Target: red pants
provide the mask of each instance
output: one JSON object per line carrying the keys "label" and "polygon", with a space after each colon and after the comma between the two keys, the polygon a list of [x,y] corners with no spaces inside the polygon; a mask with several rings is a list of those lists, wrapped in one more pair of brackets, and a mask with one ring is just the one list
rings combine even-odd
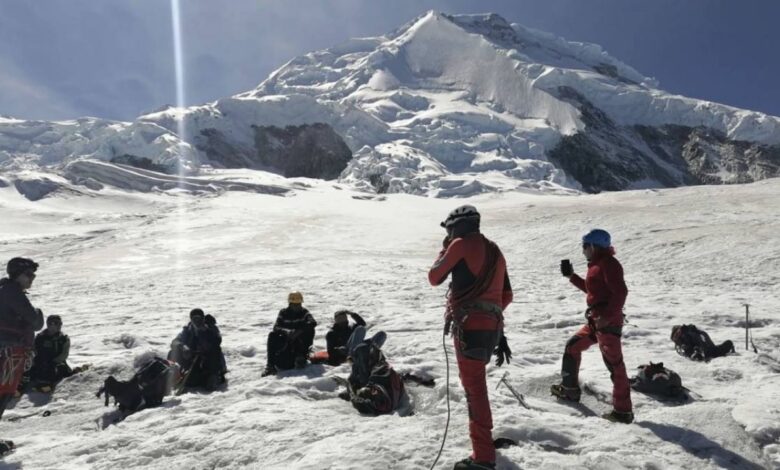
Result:
{"label": "red pants", "polygon": [[619,335],[602,331],[596,331],[589,325],[585,325],[567,342],[562,363],[562,381],[564,386],[571,387],[579,387],[578,376],[582,353],[594,344],[598,343],[604,363],[610,372],[613,385],[613,406],[616,411],[623,412],[632,411],[629,382],[622,354],[621,340]]}
{"label": "red pants", "polygon": [[471,458],[476,461],[495,463],[495,448],[493,443],[492,434],[493,425],[486,380],[486,365],[489,360],[498,339],[499,324],[495,315],[482,312],[471,312],[462,326],[463,330],[454,335],[454,342],[461,383],[466,394],[469,414],[469,432],[473,451]]}

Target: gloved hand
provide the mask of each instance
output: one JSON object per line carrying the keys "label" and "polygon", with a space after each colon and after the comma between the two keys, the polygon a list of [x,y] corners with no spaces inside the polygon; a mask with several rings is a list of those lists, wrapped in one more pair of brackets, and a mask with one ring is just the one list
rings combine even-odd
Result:
{"label": "gloved hand", "polygon": [[507,365],[510,362],[512,355],[511,349],[509,348],[506,336],[502,332],[501,338],[497,346],[494,351],[494,353],[497,357],[495,364],[500,368],[506,361]]}
{"label": "gloved hand", "polygon": [[188,346],[184,345],[182,345],[181,350],[181,354],[183,359],[188,360],[192,357],[192,351]]}
{"label": "gloved hand", "polygon": [[573,275],[574,273],[573,267],[569,259],[563,259],[565,260],[561,260],[560,265],[561,274],[565,277],[569,277]]}
{"label": "gloved hand", "polygon": [[216,325],[216,318],[209,314],[207,314],[204,319],[205,325],[212,327]]}

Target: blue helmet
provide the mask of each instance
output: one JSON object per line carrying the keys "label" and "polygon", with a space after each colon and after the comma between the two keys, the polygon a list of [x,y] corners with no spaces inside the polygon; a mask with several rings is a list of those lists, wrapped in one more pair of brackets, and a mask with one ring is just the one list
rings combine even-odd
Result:
{"label": "blue helmet", "polygon": [[605,248],[609,248],[611,245],[611,238],[610,234],[606,231],[601,229],[594,229],[582,237],[582,244],[590,244],[601,247]]}

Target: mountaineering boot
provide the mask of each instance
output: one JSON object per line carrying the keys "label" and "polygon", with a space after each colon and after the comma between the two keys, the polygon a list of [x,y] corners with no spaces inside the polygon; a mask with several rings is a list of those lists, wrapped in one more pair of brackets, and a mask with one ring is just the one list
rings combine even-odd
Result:
{"label": "mountaineering boot", "polygon": [[633,422],[634,416],[632,412],[620,412],[613,409],[611,412],[603,414],[602,417],[612,422],[615,422],[629,424]]}
{"label": "mountaineering boot", "polygon": [[551,394],[555,396],[560,399],[568,401],[576,402],[580,402],[581,391],[579,387],[566,387],[561,384],[555,384],[551,386]]}
{"label": "mountaineering boot", "polygon": [[270,375],[274,375],[277,373],[277,369],[272,365],[267,365],[261,375],[261,377],[265,377]]}
{"label": "mountaineering boot", "polygon": [[495,463],[487,462],[481,462],[475,461],[470,458],[465,459],[460,461],[454,465],[453,470],[493,470],[496,468]]}

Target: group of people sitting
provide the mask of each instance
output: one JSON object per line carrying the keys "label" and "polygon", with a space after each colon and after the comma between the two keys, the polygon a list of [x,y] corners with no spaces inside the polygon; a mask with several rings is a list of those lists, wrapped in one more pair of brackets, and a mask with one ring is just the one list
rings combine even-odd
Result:
{"label": "group of people sitting", "polygon": [[339,396],[351,402],[360,413],[373,414],[389,413],[397,409],[405,394],[403,379],[389,364],[381,350],[387,335],[381,331],[366,340],[366,321],[358,314],[348,310],[340,310],[334,313],[334,322],[326,336],[326,350],[312,353],[313,342],[317,323],[309,311],[303,307],[303,296],[299,291],[288,294],[288,306],[279,312],[272,331],[268,334],[267,351],[267,362],[262,377],[275,374],[281,370],[305,367],[309,363],[325,363],[335,367],[351,360],[352,370],[345,384],[348,390]]}

